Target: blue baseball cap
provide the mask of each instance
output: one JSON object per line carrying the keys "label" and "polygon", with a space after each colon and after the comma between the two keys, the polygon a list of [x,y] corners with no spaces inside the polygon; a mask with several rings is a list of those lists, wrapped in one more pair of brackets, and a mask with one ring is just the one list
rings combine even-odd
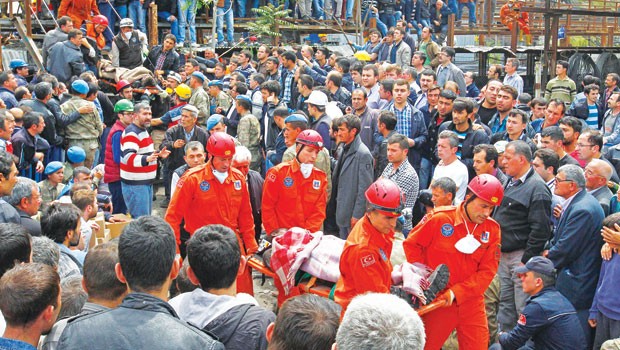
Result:
{"label": "blue baseball cap", "polygon": [[252,103],[252,100],[248,97],[245,95],[240,95],[236,96],[237,101],[238,100],[242,100],[246,101],[250,103]]}
{"label": "blue baseball cap", "polygon": [[535,272],[549,276],[555,276],[555,267],[553,263],[550,259],[540,256],[537,256],[530,258],[526,264],[522,266],[518,267],[514,270],[516,274],[524,274],[529,271]]}
{"label": "blue baseball cap", "polygon": [[61,162],[57,161],[53,161],[49,163],[48,164],[45,168],[44,173],[45,175],[49,175],[54,173],[61,169],[63,169],[63,165]]}
{"label": "blue baseball cap", "polygon": [[207,131],[209,131],[213,129],[217,124],[221,123],[224,117],[223,115],[219,114],[214,114],[208,118],[206,125]]}
{"label": "blue baseball cap", "polygon": [[215,86],[223,87],[223,83],[219,80],[213,80],[208,83],[208,87]]}
{"label": "blue baseball cap", "polygon": [[307,118],[300,114],[292,114],[287,117],[286,117],[284,121],[285,123],[296,122],[301,122],[308,123],[308,122]]}
{"label": "blue baseball cap", "polygon": [[204,82],[206,79],[205,75],[202,73],[198,71],[196,71],[194,72],[190,75],[199,79]]}
{"label": "blue baseball cap", "polygon": [[20,59],[15,59],[11,60],[9,65],[10,69],[20,68],[25,67],[29,66],[28,65],[24,60]]}
{"label": "blue baseball cap", "polygon": [[67,157],[70,163],[71,163],[75,164],[84,162],[86,156],[85,152],[81,147],[77,146],[73,146],[68,149],[67,153]]}
{"label": "blue baseball cap", "polygon": [[84,95],[88,93],[89,89],[88,85],[85,81],[81,80],[75,80],[71,85],[72,89],[76,92],[80,94],[84,94]]}

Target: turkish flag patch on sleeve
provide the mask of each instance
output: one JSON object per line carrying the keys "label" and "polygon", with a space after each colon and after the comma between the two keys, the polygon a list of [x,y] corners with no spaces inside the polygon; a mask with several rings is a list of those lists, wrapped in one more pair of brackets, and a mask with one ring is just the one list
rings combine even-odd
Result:
{"label": "turkish flag patch on sleeve", "polygon": [[518,324],[524,326],[526,325],[526,319],[525,315],[521,314],[520,315],[518,320]]}
{"label": "turkish flag patch on sleeve", "polygon": [[375,264],[376,261],[373,255],[367,255],[363,257],[362,256],[361,261],[362,267],[364,267],[364,268],[372,265]]}

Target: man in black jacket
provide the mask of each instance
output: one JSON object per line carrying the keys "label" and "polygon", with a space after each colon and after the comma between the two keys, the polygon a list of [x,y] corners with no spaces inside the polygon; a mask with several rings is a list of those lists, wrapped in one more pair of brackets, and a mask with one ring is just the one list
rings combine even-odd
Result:
{"label": "man in black jacket", "polygon": [[476,145],[489,143],[489,138],[482,128],[474,130],[473,125],[472,116],[474,112],[474,104],[470,99],[459,97],[454,101],[452,109],[452,121],[444,122],[439,128],[439,134],[444,130],[449,130],[453,131],[459,135],[460,142],[460,146],[457,153],[462,163],[468,167],[469,179],[473,179],[476,175],[473,165],[474,149]]}
{"label": "man in black jacket", "polygon": [[165,72],[174,71],[174,72],[178,71],[180,59],[178,54],[174,49],[177,41],[175,36],[172,34],[167,34],[164,39],[163,44],[152,47],[144,63],[144,67],[150,70],[157,76],[164,76]]}
{"label": "man in black jacket", "polygon": [[[116,267],[116,273],[119,280],[126,283],[130,292],[118,308],[76,318],[69,322],[58,343],[58,349],[194,349],[223,350],[224,346],[204,332],[180,320],[172,307],[166,302],[170,285],[180,269],[179,261],[175,259],[176,245],[173,231],[162,218],[150,216],[143,216],[129,223],[124,229],[119,241],[119,263]],[[138,328],[140,333],[135,333]]]}
{"label": "man in black jacket", "polygon": [[508,332],[516,326],[518,317],[524,306],[528,296],[521,290],[521,282],[514,274],[514,269],[528,261],[531,257],[541,255],[546,242],[551,236],[550,224],[551,200],[551,193],[545,183],[531,166],[532,153],[530,148],[526,142],[518,140],[509,143],[506,147],[502,160],[505,172],[510,177],[505,187],[504,197],[501,204],[496,210],[493,217],[500,225],[502,234],[501,241],[501,254],[498,272],[500,279],[501,287],[498,319],[502,330]]}
{"label": "man in black jacket", "polygon": [[187,274],[191,282],[201,287],[190,293],[181,294],[170,301],[180,318],[216,335],[224,344],[227,350],[263,350],[267,348],[266,330],[270,323],[276,319],[274,313],[259,306],[256,300],[248,295],[237,295],[236,288],[236,280],[238,272],[245,268],[245,258],[241,256],[236,236],[230,228],[220,225],[208,225],[195,232],[187,243],[187,255],[190,265],[187,270]]}
{"label": "man in black jacket", "polygon": [[164,169],[164,178],[166,199],[161,203],[161,207],[165,208],[169,202],[170,198],[170,190],[172,174],[175,169],[185,164],[184,156],[185,154],[185,147],[188,142],[197,141],[201,143],[205,148],[208,137],[206,131],[202,128],[196,125],[198,113],[198,108],[188,104],[181,109],[181,116],[179,124],[167,130],[165,135],[165,139],[159,148],[165,148],[172,151],[166,161]]}

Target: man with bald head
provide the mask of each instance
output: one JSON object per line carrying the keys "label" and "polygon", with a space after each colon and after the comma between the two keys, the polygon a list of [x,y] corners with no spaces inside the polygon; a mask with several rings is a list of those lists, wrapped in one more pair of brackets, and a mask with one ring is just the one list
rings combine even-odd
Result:
{"label": "man with bald head", "polygon": [[587,191],[598,200],[606,216],[609,214],[610,208],[610,201],[613,196],[613,194],[606,184],[611,178],[613,169],[608,163],[600,159],[592,159],[587,165],[584,170]]}

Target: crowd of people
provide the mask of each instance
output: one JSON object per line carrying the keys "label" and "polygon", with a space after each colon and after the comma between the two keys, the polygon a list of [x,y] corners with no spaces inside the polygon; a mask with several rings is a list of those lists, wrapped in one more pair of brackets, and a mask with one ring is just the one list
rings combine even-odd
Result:
{"label": "crowd of people", "polygon": [[[510,57],[503,65],[491,65],[484,80],[457,67],[455,49],[432,41],[433,27],[422,24],[418,38],[405,21],[395,19],[382,40],[381,30],[370,30],[365,60],[306,45],[290,50],[262,45],[254,52],[245,48],[224,59],[208,49],[203,57],[179,54],[174,47],[184,40],[167,34],[162,44],[149,48],[138,20],[121,19],[119,34],[111,39],[110,56],[112,67],[148,71],[134,81],[119,80],[107,94],[100,67],[109,20],[97,14],[82,24],[73,17],[59,17],[58,28],[46,34],[42,49],[47,71],[30,75],[28,64],[16,58],[0,78],[0,306],[3,335],[0,348],[79,349],[89,348],[330,349],[439,349],[452,336],[462,349],[611,349],[620,343],[620,314],[615,291],[620,239],[620,178],[620,76],[611,72],[604,79],[586,75],[579,87],[567,76],[568,62],[560,61],[540,97],[532,98],[518,73],[519,59]],[[338,237],[344,244],[331,300],[310,295],[290,297],[275,315],[254,300],[252,274],[246,259],[262,251],[261,240],[295,227]],[[444,306],[419,317],[412,307],[412,295],[395,283],[391,258],[398,249],[410,265],[423,264],[431,273],[422,302],[441,301]],[[119,239],[97,245],[102,227],[92,219],[100,215],[108,223],[127,219],[119,213],[132,217]],[[153,215],[156,187],[163,187],[163,218]]]}

